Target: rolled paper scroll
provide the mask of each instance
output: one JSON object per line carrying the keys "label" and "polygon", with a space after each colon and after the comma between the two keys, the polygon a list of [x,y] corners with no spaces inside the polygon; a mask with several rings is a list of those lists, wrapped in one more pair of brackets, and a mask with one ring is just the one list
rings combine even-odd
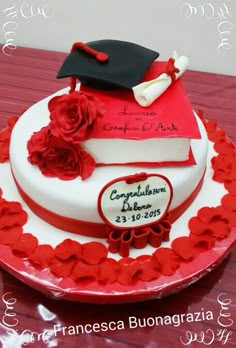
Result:
{"label": "rolled paper scroll", "polygon": [[161,74],[155,79],[145,82],[139,84],[133,87],[133,91],[135,99],[141,106],[146,107],[150,106],[161,94],[165,92],[167,88],[171,85],[173,81],[179,78],[186,70],[189,64],[189,60],[186,56],[182,56],[178,57],[175,51],[172,57],[167,64],[172,60],[174,64],[173,69],[170,73],[166,72]]}

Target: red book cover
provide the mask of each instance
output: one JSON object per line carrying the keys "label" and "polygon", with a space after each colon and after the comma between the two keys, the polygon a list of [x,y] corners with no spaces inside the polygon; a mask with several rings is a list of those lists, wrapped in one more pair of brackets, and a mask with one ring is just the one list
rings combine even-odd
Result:
{"label": "red book cover", "polygon": [[[136,139],[144,139],[162,137],[160,138],[169,137],[199,139],[200,135],[197,123],[190,103],[181,80],[177,79],[150,107],[142,107],[136,102],[132,91],[124,90],[101,90],[89,88],[83,85],[81,86],[81,90],[87,93],[97,97],[105,104],[105,115],[99,120],[98,125],[93,135],[93,138],[113,138]],[[145,75],[144,81],[148,81],[157,77],[165,71],[166,62],[161,62],[155,61]]]}

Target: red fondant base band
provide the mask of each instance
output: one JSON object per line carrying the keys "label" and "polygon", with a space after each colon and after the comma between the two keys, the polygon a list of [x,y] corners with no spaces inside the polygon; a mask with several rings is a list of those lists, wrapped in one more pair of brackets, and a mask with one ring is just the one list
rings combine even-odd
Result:
{"label": "red fondant base band", "polygon": [[[25,202],[34,213],[48,223],[58,228],[63,230],[81,235],[97,238],[107,238],[107,231],[105,223],[97,223],[84,221],[70,218],[54,213],[42,206],[37,203],[33,200],[26,194],[15,180],[18,190],[21,196]],[[180,216],[181,216],[193,201],[199,192],[203,182],[204,174],[199,183],[195,189],[185,201],[177,207],[169,212],[169,216],[168,220],[172,223]]]}

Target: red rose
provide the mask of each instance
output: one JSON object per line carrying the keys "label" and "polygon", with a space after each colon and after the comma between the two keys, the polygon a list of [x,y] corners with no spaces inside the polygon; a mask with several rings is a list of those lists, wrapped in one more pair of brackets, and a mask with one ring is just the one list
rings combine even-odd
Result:
{"label": "red rose", "polygon": [[104,112],[104,108],[102,103],[98,98],[88,95],[79,91],[76,91],[70,94],[65,94],[61,96],[57,96],[53,98],[49,101],[48,106],[50,113],[50,117],[51,121],[49,125],[53,135],[61,138],[68,142],[76,144],[90,137],[97,124],[98,118],[102,116]]}
{"label": "red rose", "polygon": [[50,139],[52,136],[50,130],[48,126],[41,128],[41,130],[37,132],[34,132],[30,139],[27,143],[27,146],[29,154],[28,160],[29,160],[31,164],[38,164],[38,162],[42,159],[44,152],[48,149],[50,141]]}
{"label": "red rose", "polygon": [[33,164],[37,164],[42,173],[46,176],[53,177],[57,177],[63,180],[70,180],[79,176],[83,179],[85,179],[91,175],[95,167],[95,160],[78,144],[72,144],[68,143],[62,139],[53,136],[48,127],[43,127],[40,131],[33,134],[27,145],[29,153],[28,161]]}

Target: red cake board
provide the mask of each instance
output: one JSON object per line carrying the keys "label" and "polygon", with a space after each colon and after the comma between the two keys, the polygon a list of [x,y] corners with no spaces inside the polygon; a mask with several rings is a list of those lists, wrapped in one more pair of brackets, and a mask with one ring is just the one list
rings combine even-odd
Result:
{"label": "red cake board", "polygon": [[[236,242],[235,209],[235,193],[231,186],[230,192],[226,188],[223,190],[228,192],[225,196],[220,189],[219,193],[221,198],[222,210],[215,212],[216,207],[213,208],[215,216],[223,214],[223,219],[218,227],[213,246],[198,253],[191,254],[192,258],[187,257],[188,261],[183,257],[177,269],[169,275],[167,277],[164,272],[153,280],[148,282],[135,278],[130,282],[115,281],[102,284],[98,281],[85,278],[79,282],[69,277],[64,278],[54,275],[49,267],[43,268],[39,268],[31,263],[29,258],[15,254],[11,246],[0,244],[0,266],[24,283],[54,299],[64,299],[68,300],[101,304],[116,303],[135,302],[159,298],[163,297],[181,290],[199,279],[211,271],[229,254]],[[209,178],[213,182],[217,181],[219,185],[224,185],[225,180],[231,177],[234,183],[234,162],[231,169],[231,174],[227,175],[229,168],[228,163],[233,161],[235,154],[235,145],[227,138],[223,132],[218,129],[215,122],[209,121],[204,121],[207,129],[210,141],[213,142],[215,153],[219,154],[218,160],[215,159],[213,165],[215,172],[214,181],[210,175]],[[211,216],[211,208],[205,207],[205,196],[198,209],[202,207],[208,215],[203,218],[209,219],[209,212]],[[2,184],[6,189],[12,187],[6,178],[1,177]],[[31,239],[38,239],[33,236],[34,231],[30,227]],[[196,217],[196,206],[193,213],[190,217]],[[222,225],[227,224],[227,228],[224,232]],[[209,189],[207,180],[205,185],[205,190]],[[209,157],[208,164],[209,166],[211,161]],[[223,164],[226,166],[222,172]],[[67,232],[63,238],[67,238]],[[193,212],[190,210],[189,215]],[[222,155],[224,159],[222,163]],[[89,267],[93,265],[89,263]]]}
{"label": "red cake board", "polygon": [[54,276],[48,269],[43,270],[38,270],[34,267],[28,261],[14,255],[9,246],[0,245],[0,252],[1,256],[0,263],[1,267],[24,283],[35,289],[56,300],[66,299],[67,300],[91,303],[104,304],[119,303],[136,302],[164,297],[179,291],[200,279],[202,277],[210,272],[222,262],[225,257],[229,254],[236,242],[236,227],[233,227],[229,237],[215,244],[213,248],[200,254],[190,262],[182,263],[176,273],[172,276],[162,276],[156,280],[149,282],[138,281],[135,285],[129,286],[123,286],[118,283],[104,285],[100,285],[96,282],[87,284],[79,285],[70,278],[61,279]]}

